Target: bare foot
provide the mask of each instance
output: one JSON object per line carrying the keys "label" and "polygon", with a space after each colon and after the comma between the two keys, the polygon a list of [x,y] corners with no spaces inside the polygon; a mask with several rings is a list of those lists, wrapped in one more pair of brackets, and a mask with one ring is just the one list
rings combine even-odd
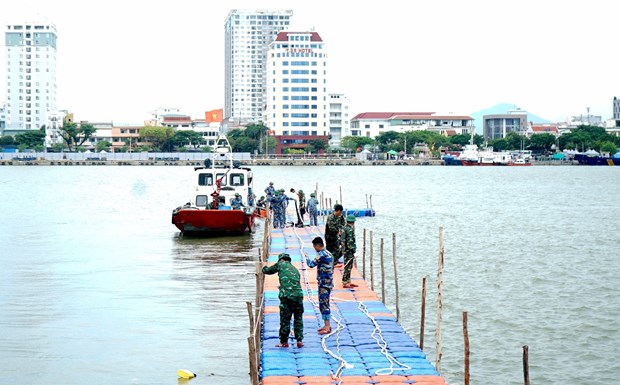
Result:
{"label": "bare foot", "polygon": [[289,344],[287,343],[280,343],[274,346],[277,346],[275,347],[284,348],[288,348],[289,346]]}

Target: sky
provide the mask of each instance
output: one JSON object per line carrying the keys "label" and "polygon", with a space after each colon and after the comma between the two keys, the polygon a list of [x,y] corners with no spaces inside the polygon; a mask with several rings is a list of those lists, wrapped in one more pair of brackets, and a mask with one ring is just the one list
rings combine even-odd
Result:
{"label": "sky", "polygon": [[[347,94],[351,104],[351,117],[360,112],[402,112],[431,111],[443,114],[469,114],[502,103],[509,103],[551,121],[565,121],[570,115],[591,114],[611,118],[613,96],[620,96],[617,20],[620,4],[612,1],[560,2],[541,0],[448,0],[359,2],[350,0],[330,1],[229,0],[225,1],[117,1],[22,0],[1,6],[0,21],[4,33],[6,24],[44,19],[55,24],[58,32],[57,69],[58,108],[72,111],[76,120],[122,124],[142,124],[157,107],[176,107],[193,118],[204,118],[205,111],[224,107],[224,22],[231,9],[293,9],[291,30],[306,31],[312,28],[321,35],[328,53],[328,92]],[[0,102],[6,102],[6,49],[1,49],[0,73],[5,80],[0,90]]]}

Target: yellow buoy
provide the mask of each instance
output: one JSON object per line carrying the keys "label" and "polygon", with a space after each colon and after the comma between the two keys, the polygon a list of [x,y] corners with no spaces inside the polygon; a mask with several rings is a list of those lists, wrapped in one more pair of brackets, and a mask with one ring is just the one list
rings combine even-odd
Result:
{"label": "yellow buoy", "polygon": [[196,374],[188,370],[180,369],[177,372],[178,376],[182,378],[189,379],[196,377]]}

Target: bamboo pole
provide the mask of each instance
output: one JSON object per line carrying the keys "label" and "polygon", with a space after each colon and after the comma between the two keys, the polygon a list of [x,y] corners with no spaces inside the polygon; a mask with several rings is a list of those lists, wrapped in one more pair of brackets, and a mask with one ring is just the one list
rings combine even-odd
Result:
{"label": "bamboo pole", "polygon": [[374,291],[374,279],[373,258],[373,231],[370,231],[370,247],[369,266],[370,274],[371,290]]}
{"label": "bamboo pole", "polygon": [[372,195],[368,196],[370,197],[370,208],[372,211]]}
{"label": "bamboo pole", "polygon": [[250,301],[246,301],[246,306],[249,318],[250,326],[250,336],[246,339],[248,340],[249,356],[250,378],[251,376],[252,385],[258,385],[258,369],[256,357],[257,357],[256,352],[255,338],[254,317],[252,311],[252,305]]}
{"label": "bamboo pole", "polygon": [[363,232],[363,240],[362,259],[362,276],[364,279],[365,281],[366,275],[366,230],[364,227]]}
{"label": "bamboo pole", "polygon": [[384,240],[382,237],[380,240],[380,257],[381,279],[381,285],[382,301],[385,305],[385,280],[384,259]]}
{"label": "bamboo pole", "polygon": [[256,349],[254,345],[254,339],[252,335],[247,338],[249,350],[249,363],[250,369],[251,385],[259,385],[258,370],[256,362],[254,358],[256,355]]}
{"label": "bamboo pole", "polygon": [[393,260],[394,270],[395,286],[395,290],[396,308],[397,322],[401,321],[400,320],[399,294],[398,270],[397,266],[396,249],[396,234],[394,233],[392,234],[393,252]]}
{"label": "bamboo pole", "polygon": [[443,230],[441,226],[439,228],[439,253],[438,260],[437,283],[438,288],[437,297],[437,321],[435,334],[436,344],[436,369],[439,373],[442,355],[441,327],[442,319],[443,297],[443,283],[442,279],[443,275],[444,255],[443,244]]}
{"label": "bamboo pole", "polygon": [[524,345],[523,348],[523,361],[524,381],[524,385],[530,385],[529,369],[529,365],[528,350],[529,350],[528,345]]}
{"label": "bamboo pole", "polygon": [[340,185],[339,188],[339,199],[340,199],[339,203],[342,205],[343,205],[342,194],[342,189]]}
{"label": "bamboo pole", "polygon": [[369,208],[368,199],[368,194],[365,194],[366,200],[366,208]]}
{"label": "bamboo pole", "polygon": [[468,319],[467,312],[463,312],[463,324],[464,346],[464,385],[470,385],[470,352],[469,347],[468,324]]}
{"label": "bamboo pole", "polygon": [[424,277],[422,283],[422,288],[421,311],[420,329],[419,346],[422,351],[424,347],[424,334],[425,318],[425,314],[426,292],[426,277]]}

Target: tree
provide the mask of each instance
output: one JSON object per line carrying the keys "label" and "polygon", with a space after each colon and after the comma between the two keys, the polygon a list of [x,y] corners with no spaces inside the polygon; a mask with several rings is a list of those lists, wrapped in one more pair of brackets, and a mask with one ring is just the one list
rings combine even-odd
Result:
{"label": "tree", "polygon": [[37,130],[35,131],[27,132],[15,135],[14,140],[16,145],[24,145],[28,148],[33,148],[38,145],[44,145],[45,137],[45,130]]}
{"label": "tree", "polygon": [[6,135],[8,136],[4,136],[0,137],[0,146],[7,146],[14,145],[15,143],[14,137],[10,135]]}
{"label": "tree", "polygon": [[51,146],[53,147],[51,147],[54,152],[59,152],[63,151],[63,150],[68,148],[66,144],[67,143],[56,143]]}
{"label": "tree", "polygon": [[456,134],[458,135],[451,136],[449,139],[451,144],[460,148],[464,147],[465,145],[469,144],[471,137],[471,135],[465,134]]}
{"label": "tree", "polygon": [[112,144],[111,142],[104,140],[99,142],[98,142],[96,146],[96,149],[98,152],[103,151],[109,151]]}
{"label": "tree", "polygon": [[145,126],[140,131],[140,138],[142,138],[146,141],[153,143],[153,147],[163,150],[166,148],[170,149],[171,145],[170,140],[174,135],[174,131],[172,127],[154,126]]}
{"label": "tree", "polygon": [[321,150],[325,150],[328,146],[328,144],[327,140],[321,139],[310,139],[308,142],[309,146],[308,150],[312,152],[316,152],[317,153],[321,151]]}
{"label": "tree", "polygon": [[508,133],[504,139],[506,140],[507,144],[507,150],[519,150],[523,149],[528,148],[530,140],[524,135],[521,135],[514,131]]}
{"label": "tree", "polygon": [[262,122],[260,123],[247,125],[244,131],[246,137],[254,139],[259,140],[265,135],[266,135],[268,131],[268,127],[266,127]]}
{"label": "tree", "polygon": [[355,151],[359,148],[362,148],[367,145],[371,145],[374,144],[374,140],[371,138],[363,136],[346,136],[341,139],[341,146],[353,150],[351,151]]}
{"label": "tree", "polygon": [[205,143],[204,138],[201,133],[195,131],[187,130],[181,130],[176,132],[170,140],[173,145],[178,147],[182,147],[186,145],[192,145],[195,151],[198,147],[198,146]]}
{"label": "tree", "polygon": [[401,142],[404,137],[403,135],[395,131],[388,131],[382,133],[375,137],[375,141],[379,144],[381,151],[387,151],[391,149],[402,149],[403,147],[401,144],[400,148],[393,148]]}
{"label": "tree", "polygon": [[600,151],[600,152],[609,153],[610,155],[614,155],[618,150],[618,146],[612,142],[611,141],[607,141],[602,143],[601,142]]}
{"label": "tree", "polygon": [[551,152],[551,148],[556,142],[556,138],[553,134],[545,133],[540,134],[536,134],[532,135],[530,139],[530,143],[528,147],[530,149],[534,152],[545,153]]}
{"label": "tree", "polygon": [[91,138],[96,131],[96,128],[91,124],[87,123],[83,123],[78,126],[78,124],[73,122],[65,122],[63,126],[59,131],[59,134],[65,142],[70,151],[73,148],[76,152],[78,147]]}
{"label": "tree", "polygon": [[508,149],[508,143],[505,138],[500,138],[498,139],[490,140],[489,145],[493,147],[494,151],[504,151]]}
{"label": "tree", "polygon": [[273,153],[275,150],[278,143],[276,138],[272,136],[262,136],[264,137],[260,140],[259,149],[258,147],[259,153],[263,154],[268,153]]}

